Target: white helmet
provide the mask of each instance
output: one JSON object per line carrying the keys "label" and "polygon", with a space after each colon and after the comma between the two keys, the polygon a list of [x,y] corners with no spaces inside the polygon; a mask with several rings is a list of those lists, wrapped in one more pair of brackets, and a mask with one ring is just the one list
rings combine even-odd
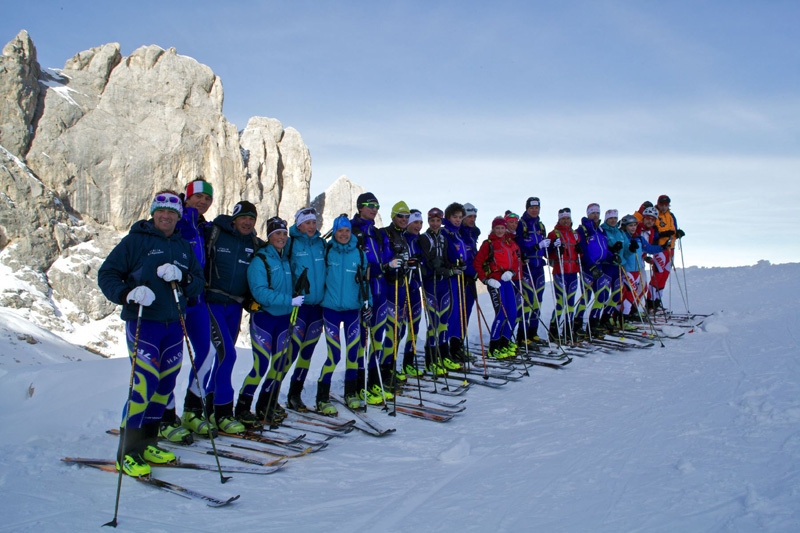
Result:
{"label": "white helmet", "polygon": [[654,207],[646,207],[643,212],[643,216],[650,216],[656,218],[658,218],[658,210]]}

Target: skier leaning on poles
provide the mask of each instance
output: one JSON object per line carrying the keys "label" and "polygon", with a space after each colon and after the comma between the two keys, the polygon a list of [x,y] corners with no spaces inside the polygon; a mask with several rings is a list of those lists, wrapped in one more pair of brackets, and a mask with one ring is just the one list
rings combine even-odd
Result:
{"label": "skier leaning on poles", "polygon": [[165,190],[156,194],[150,206],[151,219],[135,222],[130,231],[110,253],[98,271],[98,285],[105,296],[114,303],[122,305],[121,318],[125,321],[126,337],[132,368],[128,397],[123,411],[116,467],[131,476],[145,476],[151,472],[148,462],[161,463],[175,461],[175,454],[157,446],[159,428],[167,400],[173,391],[180,369],[184,346],[182,321],[188,299],[199,297],[204,284],[202,268],[190,245],[175,229],[183,211],[181,199],[174,191]]}
{"label": "skier leaning on poles", "polygon": [[506,218],[498,217],[492,221],[492,231],[487,240],[483,242],[474,260],[474,265],[480,280],[486,284],[495,312],[495,317],[491,329],[491,338],[489,346],[489,357],[500,359],[516,356],[516,346],[512,341],[517,312],[517,295],[514,283],[519,280],[520,264],[520,251],[514,239],[514,234],[508,232]]}
{"label": "skier leaning on poles", "polygon": [[685,235],[684,231],[678,228],[677,219],[670,210],[671,198],[666,195],[660,195],[656,205],[658,212],[657,222],[655,226],[659,235],[657,243],[663,247],[663,253],[653,256],[653,272],[650,282],[650,293],[647,303],[648,309],[655,311],[663,307],[662,294],[671,271],[675,244],[676,240],[681,239]]}

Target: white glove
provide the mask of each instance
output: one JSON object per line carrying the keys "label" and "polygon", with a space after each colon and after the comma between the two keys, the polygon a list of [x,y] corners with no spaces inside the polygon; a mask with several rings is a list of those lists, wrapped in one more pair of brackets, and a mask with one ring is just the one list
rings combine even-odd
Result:
{"label": "white glove", "polygon": [[399,258],[395,258],[390,261],[388,265],[390,268],[395,269],[399,268],[403,265],[403,261]]}
{"label": "white glove", "polygon": [[486,285],[490,287],[495,289],[499,289],[501,285],[500,282],[492,278],[491,278],[487,280]]}
{"label": "white glove", "polygon": [[179,268],[173,264],[166,263],[168,264],[163,264],[157,268],[157,275],[165,281],[168,282],[176,281],[180,282],[182,278],[182,274]]}
{"label": "white glove", "polygon": [[546,238],[539,242],[539,248],[542,249],[546,248],[550,245],[551,241],[551,240]]}
{"label": "white glove", "polygon": [[127,302],[138,304],[146,307],[151,305],[155,299],[155,294],[149,287],[142,285],[135,288],[128,293],[127,298]]}
{"label": "white glove", "polygon": [[504,281],[510,281],[513,279],[513,275],[514,275],[512,271],[505,271],[501,276],[501,280]]}
{"label": "white glove", "polygon": [[291,305],[295,307],[298,307],[302,305],[304,301],[305,296],[304,295],[300,295],[292,298]]}
{"label": "white glove", "polygon": [[560,238],[558,238],[553,242],[554,247],[559,248],[561,247],[561,242]]}

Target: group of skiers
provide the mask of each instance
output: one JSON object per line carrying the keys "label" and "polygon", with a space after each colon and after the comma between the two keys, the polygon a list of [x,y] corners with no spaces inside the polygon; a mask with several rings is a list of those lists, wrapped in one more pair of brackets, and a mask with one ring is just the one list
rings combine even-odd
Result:
{"label": "group of skiers", "polygon": [[[266,242],[256,236],[257,207],[246,201],[238,202],[231,213],[207,222],[204,217],[213,202],[213,186],[200,178],[187,184],[184,194],[166,190],[156,194],[150,208],[151,219],[138,221],[109,255],[99,271],[98,284],[106,297],[121,306],[132,365],[129,397],[123,411],[117,467],[134,477],[149,473],[149,464],[174,461],[174,454],[156,444],[159,436],[173,442],[191,442],[191,434],[241,433],[251,426],[279,423],[287,415],[278,400],[282,382],[292,367],[286,403],[289,409],[306,410],[301,396],[315,347],[324,332],[328,353],[317,382],[315,409],[324,415],[338,414],[331,398],[331,377],[341,357],[345,355],[344,404],[353,409],[390,400],[396,383],[426,373],[438,376],[458,369],[469,360],[467,327],[474,307],[483,315],[477,300],[477,280],[486,284],[494,310],[487,356],[498,358],[512,357],[519,345],[542,342],[539,336],[546,267],[551,266],[556,306],[549,324],[544,329],[552,339],[576,339],[586,329],[619,328],[632,319],[642,293],[647,290],[646,309],[657,310],[670,268],[674,244],[683,234],[669,209],[670,199],[664,195],[619,220],[617,210],[607,210],[601,225],[599,205],[590,203],[578,229],[573,229],[570,208],[560,209],[556,227],[548,233],[539,217],[540,200],[528,197],[522,217],[510,212],[493,220],[491,235],[479,245],[480,230],[476,227],[477,209],[469,203],[429,209],[426,215],[428,227],[423,233],[423,213],[401,201],[392,206],[390,224],[380,229],[374,224],[381,204],[371,192],[357,197],[355,216],[339,215],[327,240],[318,230],[318,213],[310,207],[297,210],[293,225],[275,216],[267,221]],[[232,377],[243,310],[249,311],[253,364],[234,398]],[[181,418],[176,414],[174,390],[186,343],[192,365]],[[417,363],[416,348],[422,314],[426,319],[423,365]],[[653,275],[645,288],[644,262],[652,264]]]}

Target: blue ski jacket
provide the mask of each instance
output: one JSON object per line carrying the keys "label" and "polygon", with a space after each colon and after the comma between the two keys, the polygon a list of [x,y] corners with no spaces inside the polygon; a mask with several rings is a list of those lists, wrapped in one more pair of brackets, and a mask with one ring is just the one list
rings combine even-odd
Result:
{"label": "blue ski jacket", "polygon": [[326,271],[325,262],[325,250],[326,244],[318,230],[310,237],[298,229],[296,224],[289,229],[291,240],[286,247],[291,250],[289,259],[291,264],[293,275],[293,282],[297,281],[306,269],[309,283],[309,293],[305,296],[304,305],[319,305],[322,301],[324,296]]}
{"label": "blue ski jacket", "polygon": [[608,243],[602,227],[595,227],[594,222],[584,216],[577,231],[579,236],[583,253],[582,266],[584,271],[588,272],[592,266],[599,266],[603,263],[609,263],[613,262],[613,255],[608,248]]}
{"label": "blue ski jacket", "polygon": [[359,309],[364,305],[364,290],[370,306],[372,302],[368,283],[361,283],[359,272],[362,266],[366,268],[366,261],[363,253],[358,247],[358,239],[352,234],[350,241],[346,244],[339,243],[332,237],[328,243],[325,262],[326,268],[324,295],[321,303],[322,307],[338,311],[343,311]]}
{"label": "blue ski jacket", "polygon": [[256,253],[247,270],[247,278],[250,291],[253,297],[262,307],[258,312],[267,312],[274,316],[289,315],[293,309],[291,304],[293,287],[291,267],[288,259],[273,246],[269,244]]}
{"label": "blue ski jacket", "polygon": [[[205,283],[201,266],[190,245],[177,230],[169,237],[154,227],[152,220],[140,220],[133,224],[130,231],[110,253],[100,268],[98,274],[98,285],[105,296],[113,303],[122,305],[121,318],[126,321],[137,319],[139,305],[126,302],[127,294],[137,286],[146,285],[155,293],[155,300],[151,305],[143,308],[142,318],[147,320],[168,323],[178,321],[185,314],[187,298],[194,298],[200,295]],[[174,264],[181,270],[182,276],[178,293],[179,305],[176,304],[171,284],[157,276],[157,267],[167,263]]]}

